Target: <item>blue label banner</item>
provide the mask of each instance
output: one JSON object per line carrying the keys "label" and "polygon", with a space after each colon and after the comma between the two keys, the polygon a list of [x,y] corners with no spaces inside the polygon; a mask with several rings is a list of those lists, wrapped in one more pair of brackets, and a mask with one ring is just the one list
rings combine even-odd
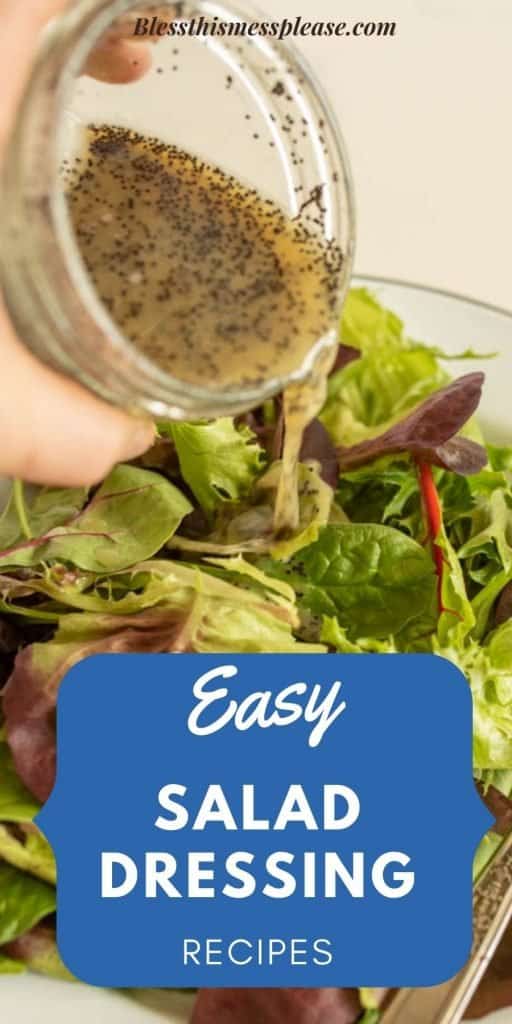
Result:
{"label": "blue label banner", "polygon": [[58,865],[58,941],[62,958],[75,975],[94,985],[122,987],[247,987],[417,986],[438,984],[458,971],[469,956],[472,933],[472,860],[477,842],[493,822],[472,784],[472,706],[468,682],[450,662],[432,655],[115,655],[98,655],[75,665],[61,685],[58,702],[58,773],[54,792],[36,820],[54,846]]}

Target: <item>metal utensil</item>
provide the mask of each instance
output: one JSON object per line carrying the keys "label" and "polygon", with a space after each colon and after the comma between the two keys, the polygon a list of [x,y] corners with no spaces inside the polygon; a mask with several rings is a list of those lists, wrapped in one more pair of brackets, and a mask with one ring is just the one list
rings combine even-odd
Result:
{"label": "metal utensil", "polygon": [[474,898],[474,919],[472,952],[468,963],[456,977],[439,986],[422,989],[402,989],[382,1015],[382,1024],[459,1024],[470,1001],[494,954],[512,915],[512,834],[510,834],[500,847],[476,886]]}

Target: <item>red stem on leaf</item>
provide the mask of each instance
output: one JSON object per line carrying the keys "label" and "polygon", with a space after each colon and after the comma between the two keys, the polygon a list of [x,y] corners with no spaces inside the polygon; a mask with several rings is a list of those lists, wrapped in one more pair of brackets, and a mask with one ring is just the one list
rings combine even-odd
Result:
{"label": "red stem on leaf", "polygon": [[458,612],[444,607],[442,594],[443,576],[447,562],[442,549],[437,540],[443,525],[442,505],[434,479],[431,465],[419,459],[416,459],[421,497],[427,532],[427,538],[430,543],[437,579],[437,595],[439,615],[444,612],[460,617]]}

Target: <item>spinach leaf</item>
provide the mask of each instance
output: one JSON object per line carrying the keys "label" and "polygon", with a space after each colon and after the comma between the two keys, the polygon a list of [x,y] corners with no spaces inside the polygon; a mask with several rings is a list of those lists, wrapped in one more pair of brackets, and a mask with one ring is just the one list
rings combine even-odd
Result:
{"label": "spinach leaf", "polygon": [[[25,513],[32,536],[37,537],[45,535],[53,529],[66,523],[82,510],[87,498],[87,489],[83,488],[62,489],[42,487],[37,489],[32,497],[25,501]],[[12,488],[9,499],[0,518],[0,549],[10,548],[23,540],[24,536],[14,496],[14,488]]]}
{"label": "spinach leaf", "polygon": [[109,475],[86,507],[65,524],[30,540],[26,539],[0,552],[0,566],[33,566],[50,561],[69,562],[80,568],[96,572],[119,571],[155,554],[168,541],[192,506],[180,491],[159,474],[129,465],[118,465]]}
{"label": "spinach leaf", "polygon": [[280,575],[292,585],[300,596],[300,604],[315,615],[336,617],[351,639],[368,637],[383,639],[396,634],[413,622],[428,618],[434,629],[435,574],[432,561],[428,553],[410,537],[389,527],[371,524],[345,524],[337,526],[331,525],[323,529],[317,542],[300,552],[285,566],[279,567],[274,563],[264,562],[267,573]]}

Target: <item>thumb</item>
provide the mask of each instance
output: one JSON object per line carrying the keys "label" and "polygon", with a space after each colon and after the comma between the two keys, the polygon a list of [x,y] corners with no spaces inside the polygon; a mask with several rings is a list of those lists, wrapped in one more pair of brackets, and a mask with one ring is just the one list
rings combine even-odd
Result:
{"label": "thumb", "polygon": [[72,380],[67,379],[40,363],[17,340],[6,317],[0,315],[0,359],[2,367],[2,391],[0,405],[0,474],[18,477],[31,482],[60,486],[82,486],[99,482],[116,462],[128,460],[142,454],[151,444],[155,435],[154,427],[148,420],[132,417],[100,400]]}

